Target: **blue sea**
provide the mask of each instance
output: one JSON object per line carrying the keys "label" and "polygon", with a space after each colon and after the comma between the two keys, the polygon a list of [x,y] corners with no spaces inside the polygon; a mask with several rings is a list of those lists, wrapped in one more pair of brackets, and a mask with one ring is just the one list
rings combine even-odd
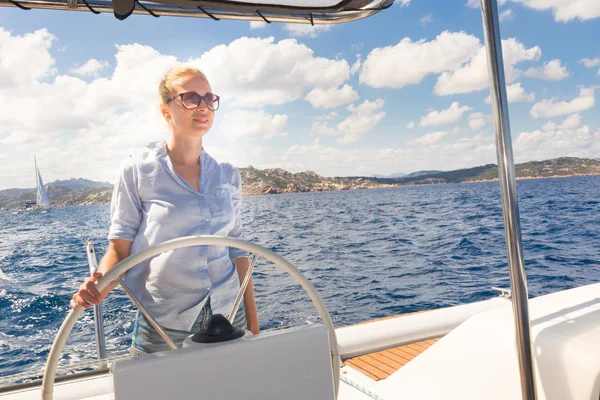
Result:
{"label": "blue sea", "polygon": [[[243,212],[246,239],[276,252],[297,266],[318,289],[338,327],[380,317],[483,300],[499,295],[491,287],[510,287],[498,182],[483,183],[410,186],[394,188],[245,197]],[[89,270],[84,245],[90,238],[101,256],[107,243],[109,205],[54,208],[47,212],[0,212],[0,376],[42,369],[55,334],[67,313],[69,300]],[[518,186],[524,254],[530,297],[600,281],[600,176],[518,181]],[[262,329],[301,325],[317,321],[317,313],[299,285],[278,268],[261,259],[253,276]],[[104,304],[108,355],[113,356],[128,352],[135,308],[121,289],[112,292]],[[62,364],[95,358],[93,314],[90,309],[78,320],[62,356]]]}

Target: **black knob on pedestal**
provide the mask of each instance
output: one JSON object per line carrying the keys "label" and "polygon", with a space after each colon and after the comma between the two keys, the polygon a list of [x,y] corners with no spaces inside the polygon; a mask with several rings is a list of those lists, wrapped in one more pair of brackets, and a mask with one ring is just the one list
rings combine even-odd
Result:
{"label": "black knob on pedestal", "polygon": [[191,340],[196,343],[218,343],[233,340],[244,336],[245,332],[243,329],[235,328],[222,314],[213,314],[210,322],[206,330],[199,331],[192,336]]}

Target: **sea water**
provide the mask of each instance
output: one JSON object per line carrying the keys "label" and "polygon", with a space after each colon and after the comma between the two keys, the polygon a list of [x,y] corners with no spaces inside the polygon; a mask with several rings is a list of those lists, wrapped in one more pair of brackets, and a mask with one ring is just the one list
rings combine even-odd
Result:
{"label": "sea water", "polygon": [[[481,183],[410,186],[392,188],[243,197],[243,212],[245,238],[283,256],[299,268],[315,286],[325,302],[337,327],[386,316],[483,300],[499,295],[491,287],[510,287],[498,181]],[[109,205],[56,207],[47,212],[0,212],[0,376],[42,369],[53,339],[69,308],[69,300],[89,271],[84,245],[90,239],[101,257],[107,244]],[[530,297],[600,281],[600,176],[518,181],[518,187],[524,255]],[[312,323],[318,320],[317,312],[303,290],[283,271],[261,258],[253,276],[261,329]],[[112,292],[103,304],[108,356],[128,353],[135,308],[122,290]],[[87,310],[78,321],[65,348],[61,364],[96,358],[92,310]]]}

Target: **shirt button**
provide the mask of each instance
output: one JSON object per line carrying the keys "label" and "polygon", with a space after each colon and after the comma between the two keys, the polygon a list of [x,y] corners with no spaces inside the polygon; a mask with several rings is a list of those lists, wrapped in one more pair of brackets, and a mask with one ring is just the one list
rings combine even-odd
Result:
{"label": "shirt button", "polygon": [[205,221],[208,222],[211,220],[208,218],[206,218]]}
{"label": "shirt button", "polygon": [[211,287],[207,287],[206,290],[209,291],[211,290]]}

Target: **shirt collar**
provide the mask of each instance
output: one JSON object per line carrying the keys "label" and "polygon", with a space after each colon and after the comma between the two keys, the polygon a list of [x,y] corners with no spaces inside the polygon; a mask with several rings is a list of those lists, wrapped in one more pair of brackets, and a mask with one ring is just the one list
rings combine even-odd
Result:
{"label": "shirt collar", "polygon": [[[198,193],[186,182],[175,171],[167,151],[167,142],[164,140],[149,143],[148,147],[154,150],[156,155],[156,159],[178,184],[182,186],[186,189],[194,193]],[[204,193],[206,173],[208,168],[209,161],[211,158],[203,147],[200,156],[200,180],[199,185],[200,193]]]}

